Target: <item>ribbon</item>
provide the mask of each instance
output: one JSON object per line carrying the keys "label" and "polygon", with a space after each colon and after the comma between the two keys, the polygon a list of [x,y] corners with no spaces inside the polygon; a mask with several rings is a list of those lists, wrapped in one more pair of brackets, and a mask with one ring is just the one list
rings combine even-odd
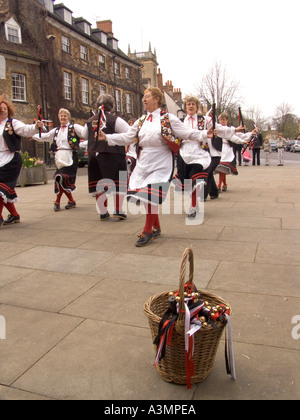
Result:
{"label": "ribbon", "polygon": [[[43,120],[42,113],[41,115],[42,109],[40,105],[39,104],[37,108],[38,112],[38,120],[41,121]],[[39,138],[41,138],[41,128],[39,128]]]}
{"label": "ribbon", "polygon": [[[52,126],[53,125],[53,121],[51,120],[47,120],[43,119],[42,113],[42,109],[40,105],[39,104],[37,108],[38,112],[38,118],[33,120],[36,121],[41,121],[48,127]],[[42,130],[43,129],[39,128],[39,138],[41,138],[41,134]]]}
{"label": "ribbon", "polygon": [[101,105],[98,110],[98,118],[97,125],[94,129],[96,132],[95,136],[96,140],[96,142],[98,142],[98,138],[100,130],[100,129],[103,130],[106,128],[106,117],[104,107],[104,105]]}
{"label": "ribbon", "polygon": [[227,321],[227,325],[225,331],[225,354],[226,366],[227,374],[230,374],[235,381],[236,379],[236,375],[235,362],[233,344],[233,339],[231,321],[230,317],[226,312],[225,315]]}

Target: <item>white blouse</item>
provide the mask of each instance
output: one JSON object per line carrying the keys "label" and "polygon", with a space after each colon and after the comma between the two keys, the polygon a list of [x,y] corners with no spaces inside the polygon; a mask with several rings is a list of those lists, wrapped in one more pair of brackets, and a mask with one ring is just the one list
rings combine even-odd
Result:
{"label": "white blouse", "polygon": [[[129,188],[133,190],[143,188],[150,184],[169,182],[172,176],[173,164],[173,155],[166,141],[161,134],[161,110],[160,108],[148,114],[146,119],[139,133],[139,143],[140,151],[136,166],[130,178]],[[207,142],[207,132],[191,129],[182,123],[178,118],[169,113],[169,118],[171,126],[176,136],[182,139],[189,139],[200,142]],[[106,135],[108,144],[112,146],[116,145],[125,146],[130,144],[135,141],[139,125],[138,119],[133,126],[128,129],[127,133]],[[148,117],[152,114],[152,122]]]}
{"label": "white blouse", "polygon": [[[6,123],[8,119],[6,119],[0,122],[0,167],[2,167],[9,163],[14,157],[14,153],[10,152],[6,143],[4,139],[3,134]],[[29,125],[13,118],[12,122],[12,126],[14,131],[18,136],[25,137],[30,137],[37,133],[38,131],[36,128],[35,124]]]}
{"label": "white blouse", "polygon": [[[221,162],[231,162],[233,161],[235,157],[233,149],[230,145],[228,140],[224,138],[223,139],[223,144]],[[248,133],[237,133],[233,135],[230,137],[230,141],[237,144],[243,144],[250,139],[252,133],[250,132]]]}
{"label": "white blouse", "polygon": [[[65,150],[72,150],[71,146],[69,145],[68,138],[68,128],[69,124],[65,127],[60,127],[56,140],[57,145],[57,149],[60,150],[64,149]],[[55,128],[46,133],[42,133],[40,139],[39,135],[37,135],[33,136],[33,139],[38,141],[49,142],[53,142],[55,133],[57,129]],[[74,127],[76,133],[79,138],[86,138],[83,136],[84,132],[84,127],[78,124],[75,124]]]}
{"label": "white blouse", "polygon": [[[194,141],[188,140],[184,140],[180,150],[180,154],[186,164],[198,164],[202,165],[204,170],[208,168],[211,162],[211,157],[208,151],[202,149],[200,144]],[[198,117],[196,113],[195,115],[191,116],[187,116],[184,121],[184,124],[188,127],[194,129],[198,129]]]}
{"label": "white blouse", "polygon": [[[57,150],[55,154],[55,163],[58,169],[71,166],[73,163],[73,151],[69,143],[68,134],[68,128],[70,124],[64,127],[60,127],[57,135],[56,140]],[[37,135],[32,138],[35,140],[47,142],[53,142],[54,138],[57,128],[55,128],[47,133],[42,133],[41,138]],[[76,134],[79,138],[83,138],[84,131],[84,127],[74,123],[74,127]]]}

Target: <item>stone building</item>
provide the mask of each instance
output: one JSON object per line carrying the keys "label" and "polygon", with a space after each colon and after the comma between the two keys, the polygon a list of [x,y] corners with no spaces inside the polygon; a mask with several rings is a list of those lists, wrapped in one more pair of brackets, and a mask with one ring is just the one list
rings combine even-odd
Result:
{"label": "stone building", "polygon": [[158,66],[159,65],[157,59],[156,48],[153,53],[151,43],[149,43],[149,50],[145,52],[136,52],[132,53],[129,45],[128,52],[128,56],[132,59],[139,62],[142,67],[142,89],[146,89],[148,87],[157,87],[163,91],[165,96],[165,106],[169,112],[177,116],[182,120],[185,115],[183,108],[183,102],[181,89],[174,88],[172,82],[168,81],[164,86],[163,81],[163,76]]}
{"label": "stone building", "polygon": [[[72,11],[62,3],[54,5],[55,0],[0,0],[0,94],[5,93],[8,100],[14,103],[16,111],[14,116],[29,124],[37,117],[37,106],[41,105],[44,118],[52,120],[55,126],[58,122],[57,115],[59,109],[63,107],[69,109],[75,122],[83,124],[95,109],[97,96],[102,92],[107,92],[115,98],[116,106],[116,113],[126,120],[141,115],[141,64],[129,57],[118,48],[118,40],[114,37],[111,21],[99,21],[95,29],[84,17],[74,17]],[[41,157],[41,143],[23,141],[23,148]]]}

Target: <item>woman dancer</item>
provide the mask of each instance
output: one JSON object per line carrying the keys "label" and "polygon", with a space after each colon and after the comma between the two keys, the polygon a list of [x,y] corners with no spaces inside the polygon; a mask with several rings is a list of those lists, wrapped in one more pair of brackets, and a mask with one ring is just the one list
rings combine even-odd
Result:
{"label": "woman dancer", "polygon": [[[219,133],[223,140],[222,155],[221,160],[215,172],[219,174],[219,180],[218,189],[220,193],[221,189],[223,192],[227,191],[227,183],[226,176],[230,174],[235,175],[239,175],[236,166],[236,160],[231,142],[238,144],[247,144],[250,139],[252,134],[257,132],[254,129],[253,132],[245,133],[237,132],[231,136],[229,140]],[[229,119],[229,115],[225,112],[224,112],[219,115],[219,122],[223,127],[227,127]],[[220,130],[217,131],[220,133]]]}
{"label": "woman dancer", "polygon": [[57,212],[61,209],[60,204],[63,193],[68,197],[68,202],[64,209],[70,210],[77,206],[72,194],[76,189],[76,180],[78,164],[78,159],[77,150],[79,149],[84,127],[77,124],[70,123],[71,115],[67,109],[59,109],[58,117],[60,122],[60,127],[55,128],[47,133],[42,133],[40,139],[37,135],[33,137],[34,140],[50,142],[48,141],[53,141],[55,156],[55,162],[57,169],[53,179],[55,179],[54,190],[56,195],[56,199],[54,205],[54,211]]}
{"label": "woman dancer", "polygon": [[136,247],[142,247],[148,245],[153,239],[158,237],[161,233],[159,217],[159,205],[163,202],[166,197],[173,174],[174,166],[173,151],[177,150],[180,145],[180,138],[188,139],[206,143],[207,135],[212,136],[212,128],[209,132],[194,130],[187,127],[176,117],[161,110],[161,106],[164,99],[164,94],[159,88],[148,88],[144,93],[143,102],[145,110],[148,114],[141,118],[129,129],[127,133],[107,135],[100,131],[99,140],[106,140],[109,145],[128,145],[137,141],[137,159],[136,166],[130,178],[128,195],[144,202],[146,210],[146,222],[142,233],[139,239],[136,243]]}
{"label": "woman dancer", "polygon": [[[20,154],[21,146],[21,137],[30,137],[43,128],[43,122],[39,121],[34,125],[27,125],[20,121],[13,119],[14,113],[14,107],[9,103],[1,95],[0,100],[0,227],[3,225],[10,225],[16,223],[20,223],[20,216],[17,211],[14,204],[18,199],[15,189],[16,183],[22,167],[22,158]],[[8,218],[4,221],[2,214],[3,208],[4,206],[9,212]]]}
{"label": "woman dancer", "polygon": [[[190,218],[196,217],[197,211],[198,198],[200,194],[201,184],[207,184],[208,174],[207,169],[211,163],[211,158],[207,144],[204,147],[191,140],[183,140],[182,145],[178,154],[178,159],[182,159],[182,175],[175,175],[175,182],[183,191],[186,184],[185,180],[191,180],[192,184],[191,207],[188,216]],[[187,96],[184,101],[184,109],[187,115],[183,123],[188,127],[193,129],[204,130],[204,125],[205,117],[198,114],[200,106],[200,101],[195,96]],[[184,179],[180,179],[181,176]]]}

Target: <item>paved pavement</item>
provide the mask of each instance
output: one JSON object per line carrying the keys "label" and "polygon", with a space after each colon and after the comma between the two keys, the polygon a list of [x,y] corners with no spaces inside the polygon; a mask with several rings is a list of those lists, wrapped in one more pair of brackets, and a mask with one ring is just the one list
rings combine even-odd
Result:
{"label": "paved pavement", "polygon": [[[257,400],[300,399],[300,366],[300,202],[299,185],[300,165],[281,166],[241,167],[239,177],[228,177],[229,189],[217,200],[205,202],[205,216],[202,224],[191,226],[185,225],[185,216],[179,214],[161,215],[162,236],[146,248],[138,249],[133,245],[143,225],[144,215],[130,213],[127,221],[99,221],[94,201],[87,193],[87,176],[78,176],[77,209],[53,213],[53,183],[18,188],[21,224],[0,228],[0,325],[6,323],[6,339],[0,339],[0,398],[4,400],[73,399],[172,401],[184,400],[191,401],[210,399]],[[185,387],[164,382],[153,366],[154,353],[147,319],[143,313],[143,304],[152,296],[178,287],[181,256],[187,246],[194,250],[195,275],[194,280],[197,287],[219,295],[231,304],[237,377],[237,382],[225,374],[224,341],[220,344],[214,367],[208,378],[188,391]]]}

